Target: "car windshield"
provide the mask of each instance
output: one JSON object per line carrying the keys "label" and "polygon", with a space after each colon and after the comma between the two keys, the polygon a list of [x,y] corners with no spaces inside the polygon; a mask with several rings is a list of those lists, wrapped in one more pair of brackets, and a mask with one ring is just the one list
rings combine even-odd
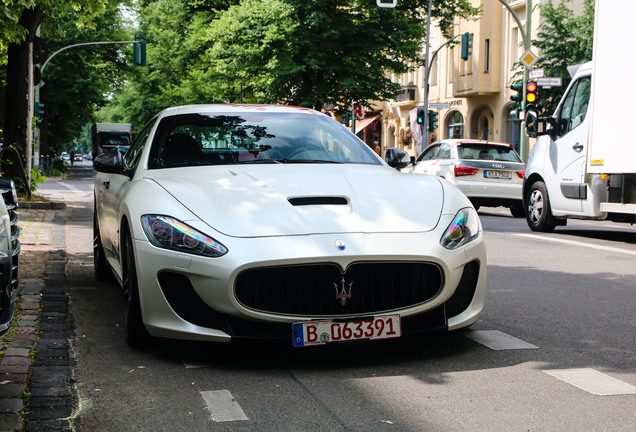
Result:
{"label": "car windshield", "polygon": [[381,165],[381,161],[375,156],[374,152],[336,121],[328,117],[303,113],[274,113],[250,112],[248,113],[203,113],[174,115],[161,120],[150,151],[149,168],[155,169],[188,166],[234,164],[321,163],[345,163]]}
{"label": "car windshield", "polygon": [[463,144],[458,147],[458,155],[459,159],[467,159],[490,160],[509,162],[517,162],[521,163],[522,161],[517,153],[512,148],[504,146],[498,146],[482,144]]}

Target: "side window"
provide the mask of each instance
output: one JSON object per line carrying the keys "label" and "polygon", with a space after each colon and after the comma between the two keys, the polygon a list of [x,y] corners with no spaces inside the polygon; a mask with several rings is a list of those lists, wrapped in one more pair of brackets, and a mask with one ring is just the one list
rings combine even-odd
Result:
{"label": "side window", "polygon": [[590,97],[591,85],[591,77],[583,77],[571,88],[562,106],[559,118],[560,124],[560,136],[564,136],[582,123],[585,119]]}
{"label": "side window", "polygon": [[438,158],[438,154],[440,150],[440,146],[438,145],[431,145],[420,156],[416,162],[425,161],[436,159]]}
{"label": "side window", "polygon": [[139,163],[142,151],[152,128],[155,122],[153,121],[146,126],[140,133],[124,156],[124,165],[128,168],[136,169]]}
{"label": "side window", "polygon": [[449,144],[447,143],[442,143],[439,148],[439,152],[437,156],[437,159],[450,159],[451,155],[451,148]]}

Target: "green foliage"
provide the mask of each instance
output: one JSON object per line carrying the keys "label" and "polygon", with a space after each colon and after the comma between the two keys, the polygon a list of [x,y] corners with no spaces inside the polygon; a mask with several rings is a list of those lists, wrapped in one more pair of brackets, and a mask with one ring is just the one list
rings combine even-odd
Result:
{"label": "green foliage", "polygon": [[35,192],[37,188],[37,184],[44,183],[47,181],[47,177],[42,173],[42,171],[31,168],[31,192]]}
{"label": "green foliage", "polygon": [[[314,108],[327,99],[342,109],[354,100],[364,103],[369,100],[382,100],[393,96],[399,87],[389,79],[390,73],[402,73],[423,63],[422,48],[425,32],[427,0],[400,0],[396,9],[378,8],[375,0],[245,0],[241,1],[183,0],[145,0],[141,5],[139,34],[147,42],[148,67],[136,69],[125,90],[117,94],[99,116],[114,117],[133,123],[133,129],[137,130],[163,107],[190,103],[237,102],[254,103],[284,103]],[[456,17],[470,18],[479,12],[468,0],[435,0],[432,13],[447,36],[451,34]]]}
{"label": "green foliage", "polygon": [[[95,108],[106,105],[105,95],[118,92],[123,86],[132,68],[132,44],[102,44],[73,48],[56,55],[47,66],[42,77],[46,84],[40,91],[40,100],[46,104],[45,127],[41,129],[46,132],[50,149],[59,150],[73,148],[73,141],[81,135],[84,124],[93,122]],[[43,26],[42,33],[50,53],[69,45],[81,43],[101,41],[121,41],[133,39],[133,30],[123,18],[117,0],[111,0],[99,11],[92,14],[90,23],[86,23],[84,17],[71,7],[62,7],[57,11],[53,25],[47,20]]]}
{"label": "green foliage", "polygon": [[550,114],[554,111],[563,93],[571,78],[567,70],[568,66],[584,63],[592,59],[594,17],[594,0],[584,0],[582,15],[576,16],[568,6],[571,0],[562,0],[557,7],[550,1],[541,6],[542,23],[539,30],[538,39],[533,41],[533,45],[541,49],[541,56],[535,67],[545,69],[545,76],[554,77],[562,77],[563,85],[549,89],[540,88],[538,93],[539,97],[537,105],[543,115]]}
{"label": "green foliage", "polygon": [[[69,167],[65,160],[61,158],[54,158],[51,165],[52,173],[52,176],[58,176],[68,171]],[[55,172],[60,173],[57,175],[53,174]]]}

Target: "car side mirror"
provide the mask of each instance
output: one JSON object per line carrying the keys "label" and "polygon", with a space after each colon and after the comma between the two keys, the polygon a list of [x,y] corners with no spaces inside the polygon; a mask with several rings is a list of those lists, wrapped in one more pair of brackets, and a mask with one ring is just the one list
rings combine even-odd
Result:
{"label": "car side mirror", "polygon": [[403,150],[396,148],[387,148],[385,155],[385,161],[389,166],[398,170],[405,168],[411,163],[411,157],[408,153]]}
{"label": "car side mirror", "polygon": [[96,171],[106,173],[124,174],[124,166],[122,156],[120,152],[116,149],[112,149],[98,155],[93,161],[93,167]]}

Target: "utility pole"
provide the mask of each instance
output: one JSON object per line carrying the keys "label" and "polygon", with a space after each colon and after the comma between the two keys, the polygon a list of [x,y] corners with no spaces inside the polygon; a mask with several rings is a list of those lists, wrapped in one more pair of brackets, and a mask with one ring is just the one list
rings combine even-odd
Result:
{"label": "utility pole", "polygon": [[428,122],[428,101],[429,79],[429,73],[430,69],[429,60],[430,31],[431,14],[432,6],[432,0],[429,0],[427,14],[425,52],[425,74],[423,90],[423,101],[425,113],[424,120],[422,124],[422,151],[429,145]]}
{"label": "utility pole", "polygon": [[[525,31],[520,19],[507,2],[506,0],[499,0],[508,10],[517,23],[518,27],[521,32],[523,41],[523,45],[525,52],[529,52],[531,48],[531,27],[532,5],[532,0],[526,0],[526,20]],[[525,118],[521,120],[520,131],[520,150],[521,156],[524,162],[527,162],[529,153],[529,141],[525,131]],[[524,66],[523,91],[523,98],[520,104],[520,110],[523,111],[525,107],[525,101],[527,92],[526,88],[529,74],[529,68],[527,63],[523,62]]]}

